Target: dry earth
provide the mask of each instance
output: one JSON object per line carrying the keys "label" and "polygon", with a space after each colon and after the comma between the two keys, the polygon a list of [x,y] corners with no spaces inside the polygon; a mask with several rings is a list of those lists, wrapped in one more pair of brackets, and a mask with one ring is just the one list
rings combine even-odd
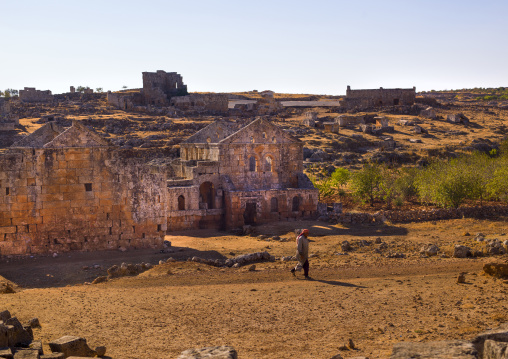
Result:
{"label": "dry earth", "polygon": [[[328,358],[340,352],[345,358],[363,355],[373,358],[389,358],[392,344],[399,341],[423,341],[472,337],[476,333],[506,321],[508,283],[482,275],[482,265],[490,258],[464,259],[436,257],[422,258],[418,252],[423,243],[436,243],[448,256],[456,243],[482,249],[485,244],[474,241],[474,234],[481,232],[489,238],[507,239],[508,223],[504,220],[495,221],[464,219],[415,224],[347,227],[316,222],[288,222],[258,227],[258,233],[289,238],[289,242],[267,241],[252,237],[236,237],[223,232],[199,231],[182,232],[166,237],[173,242],[172,254],[147,251],[72,253],[57,257],[3,258],[0,262],[0,276],[21,285],[17,293],[0,295],[0,307],[25,320],[37,316],[43,326],[34,335],[45,343],[66,334],[86,337],[90,345],[107,345],[110,357],[123,359],[154,358],[174,358],[186,348],[216,345],[232,345],[237,349],[241,358]],[[277,257],[294,255],[294,237],[291,232],[296,226],[309,228],[311,232],[311,281],[304,280],[301,273],[294,279],[288,271],[294,262],[273,262],[257,263],[255,271],[248,271],[248,266],[237,268],[220,268],[184,261],[187,257],[195,255],[205,258],[219,258],[266,250]],[[160,265],[136,277],[122,278],[96,285],[81,284],[105,273],[105,268],[113,264],[151,262],[171,256],[180,260]],[[355,249],[347,255],[341,254],[340,242],[347,239]],[[340,351],[339,347],[351,338],[357,346],[356,350]],[[375,252],[377,236],[389,246],[380,254]],[[467,272],[465,284],[456,284],[456,278],[460,272]],[[406,258],[385,258],[389,252],[405,253]],[[101,270],[82,270],[82,266],[101,265]],[[359,240],[371,241],[371,246],[359,247]]]}

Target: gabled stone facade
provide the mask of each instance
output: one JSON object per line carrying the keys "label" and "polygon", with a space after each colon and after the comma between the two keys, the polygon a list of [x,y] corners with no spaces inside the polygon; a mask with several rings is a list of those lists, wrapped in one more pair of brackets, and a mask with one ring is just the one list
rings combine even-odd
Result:
{"label": "gabled stone facade", "polygon": [[169,202],[168,230],[174,230],[201,227],[239,227],[245,224],[254,224],[282,220],[293,220],[314,215],[316,211],[318,199],[318,192],[303,172],[303,143],[265,120],[259,119],[245,125],[240,123],[223,121],[213,123],[181,143],[181,158],[173,164],[174,178],[168,181]]}
{"label": "gabled stone facade", "polygon": [[0,156],[0,255],[62,252],[72,250],[97,250],[104,249],[157,247],[162,244],[166,228],[166,173],[129,159],[96,134],[75,122],[72,127],[65,129],[50,123],[12,146],[8,152]]}

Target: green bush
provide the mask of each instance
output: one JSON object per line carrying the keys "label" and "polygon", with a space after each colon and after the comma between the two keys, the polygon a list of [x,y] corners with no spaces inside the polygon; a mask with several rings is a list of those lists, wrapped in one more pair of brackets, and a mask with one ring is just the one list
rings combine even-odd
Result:
{"label": "green bush", "polygon": [[353,197],[354,197],[364,203],[368,201],[372,207],[375,200],[379,198],[381,194],[382,173],[381,168],[377,163],[366,163],[362,169],[352,174],[351,179],[351,186]]}

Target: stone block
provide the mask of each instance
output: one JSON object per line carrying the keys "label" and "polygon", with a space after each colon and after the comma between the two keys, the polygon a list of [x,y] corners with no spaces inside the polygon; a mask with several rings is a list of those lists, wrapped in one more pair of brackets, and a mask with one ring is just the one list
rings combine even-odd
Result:
{"label": "stone block", "polygon": [[465,341],[458,340],[456,341],[434,341],[421,343],[405,342],[396,343],[393,348],[392,354],[389,359],[407,359],[411,358],[426,359],[478,359],[478,353],[472,343]]}
{"label": "stone block", "polygon": [[229,346],[218,346],[216,347],[210,347],[198,349],[189,349],[185,351],[180,354],[177,359],[239,359],[235,349]]}
{"label": "stone block", "polygon": [[0,358],[9,359],[13,359],[13,354],[11,349],[9,348],[4,348],[0,349]]}
{"label": "stone block", "polygon": [[25,329],[16,317],[12,317],[5,321],[5,325],[7,326],[8,331],[8,335],[9,347],[13,347],[21,345],[29,345],[33,339],[31,335]]}
{"label": "stone block", "polygon": [[95,356],[95,352],[86,344],[86,339],[75,336],[64,336],[60,338],[49,343],[50,348],[52,352],[59,352],[64,353],[65,357],[74,356],[91,357]]}
{"label": "stone block", "polygon": [[17,351],[16,352],[14,355],[14,359],[40,359],[40,356],[38,350],[26,349],[22,349]]}
{"label": "stone block", "polygon": [[65,355],[63,353],[55,352],[53,353],[47,354],[40,356],[40,359],[65,359]]}
{"label": "stone block", "polygon": [[487,340],[499,342],[508,342],[508,323],[504,323],[497,328],[478,334],[472,341],[473,344],[478,352],[482,355],[484,351],[484,344]]}
{"label": "stone block", "polygon": [[6,325],[0,324],[0,348],[8,347],[9,342],[8,339],[8,329]]}

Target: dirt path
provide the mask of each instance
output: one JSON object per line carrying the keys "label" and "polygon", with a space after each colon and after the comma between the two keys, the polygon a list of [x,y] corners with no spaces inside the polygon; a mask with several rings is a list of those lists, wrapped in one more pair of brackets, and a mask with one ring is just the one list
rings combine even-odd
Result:
{"label": "dirt path", "polygon": [[[86,337],[91,346],[106,344],[110,356],[116,359],[161,358],[176,358],[181,351],[189,348],[216,345],[232,345],[237,349],[241,358],[329,358],[340,352],[346,358],[363,355],[373,358],[389,358],[393,343],[404,340],[419,341],[466,338],[508,319],[507,283],[481,275],[482,264],[489,259],[422,258],[417,251],[419,247],[430,240],[443,248],[449,248],[453,242],[473,243],[471,238],[457,238],[450,235],[467,228],[472,232],[482,230],[488,236],[504,234],[504,222],[462,220],[442,222],[435,225],[416,224],[398,227],[349,229],[305,223],[316,234],[311,245],[311,275],[315,280],[304,281],[301,274],[295,278],[287,271],[295,262],[272,262],[258,263],[254,272],[247,268],[218,268],[192,262],[178,261],[160,265],[136,277],[116,279],[103,284],[62,286],[67,281],[76,281],[83,277],[81,266],[103,260],[105,264],[124,261],[135,263],[175,255],[232,256],[252,251],[267,250],[277,256],[293,254],[294,242],[265,241],[247,237],[235,237],[217,233],[189,232],[171,236],[176,251],[172,253],[138,252],[74,253],[56,258],[48,257],[25,261],[4,259],[0,267],[1,276],[9,268],[9,278],[17,283],[16,276],[28,284],[31,270],[36,278],[52,268],[59,286],[43,288],[39,284],[12,294],[0,296],[0,308],[9,310],[23,320],[38,316],[43,327],[34,335],[45,343],[64,335],[77,335]],[[389,258],[375,252],[376,244],[363,247],[358,246],[361,239],[373,241],[378,235],[387,246],[384,253],[390,251],[406,253],[405,258]],[[341,240],[350,240],[355,250],[347,255],[337,255]],[[341,352],[338,348],[352,338],[358,350]],[[465,284],[456,284],[456,278],[460,272],[467,272]],[[285,228],[279,228],[279,235],[291,237]],[[264,227],[259,230],[273,234],[274,228]],[[67,270],[67,278],[56,278]],[[329,234],[321,236],[319,229]]]}

